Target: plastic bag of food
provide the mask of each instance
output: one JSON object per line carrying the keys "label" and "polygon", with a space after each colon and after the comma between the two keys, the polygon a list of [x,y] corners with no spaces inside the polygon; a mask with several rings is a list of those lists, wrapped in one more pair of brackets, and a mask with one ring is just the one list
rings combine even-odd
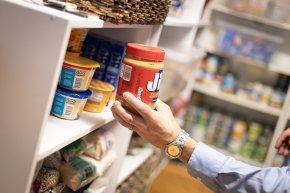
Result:
{"label": "plastic bag of food", "polygon": [[93,146],[92,145],[86,138],[87,137],[83,137],[73,142],[65,147],[61,150],[61,153],[63,157],[66,162],[69,162],[71,158],[82,154],[83,153],[89,148]]}
{"label": "plastic bag of food", "polygon": [[58,170],[60,166],[61,162],[61,155],[59,151],[58,151],[54,153],[44,159],[43,163],[43,167],[54,169],[57,169]]}
{"label": "plastic bag of food", "polygon": [[43,193],[62,193],[63,189],[64,191],[65,185],[64,183],[60,183],[55,186],[50,188]]}
{"label": "plastic bag of food", "polygon": [[65,162],[61,165],[60,169],[60,173],[61,179],[68,187],[75,191],[83,187],[91,182],[96,178],[103,175],[103,174],[109,166],[111,166],[113,162],[116,158],[116,154],[112,152],[108,152],[101,161],[98,161],[90,157],[84,155],[73,157],[71,158],[69,162],[65,163]]}
{"label": "plastic bag of food", "polygon": [[44,192],[50,188],[55,186],[58,184],[60,175],[58,170],[46,168],[41,168],[37,177],[33,184],[34,186],[34,190],[36,193],[40,193]]}
{"label": "plastic bag of food", "polygon": [[100,129],[91,133],[87,136],[87,140],[92,144],[92,147],[91,147],[84,152],[84,154],[97,160],[101,160],[101,159],[103,156],[109,149],[113,143],[115,139],[114,140],[114,135],[109,131],[104,129]]}

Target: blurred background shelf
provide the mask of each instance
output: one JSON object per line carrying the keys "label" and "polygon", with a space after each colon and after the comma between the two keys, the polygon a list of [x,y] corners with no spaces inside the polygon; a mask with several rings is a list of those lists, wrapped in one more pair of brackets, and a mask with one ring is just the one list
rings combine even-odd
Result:
{"label": "blurred background shelf", "polygon": [[211,87],[202,85],[202,84],[195,83],[192,88],[193,90],[206,95],[209,96],[234,104],[240,106],[245,107],[252,110],[268,114],[273,116],[277,116],[278,117],[280,115],[281,111],[280,109],[275,108],[265,105],[264,104],[249,100],[245,98],[239,97],[233,94],[226,93],[216,89],[212,89]]}
{"label": "blurred background shelf", "polygon": [[167,17],[167,18],[164,24],[165,26],[180,27],[191,27],[199,25],[195,23],[195,22],[188,19],[184,20],[183,18],[183,20],[180,18],[175,17],[171,16]]}
{"label": "blurred background shelf", "polygon": [[213,10],[217,11],[233,16],[249,20],[250,21],[256,22],[267,25],[273,27],[282,29],[286,30],[290,30],[290,24],[286,23],[277,22],[273,20],[259,16],[255,16],[255,15],[249,13],[236,11],[227,7],[227,6],[218,3],[214,3],[212,7],[213,7]]}
{"label": "blurred background shelf", "polygon": [[250,164],[254,166],[261,167],[263,167],[264,164],[260,162],[247,158],[245,158],[237,154],[233,154],[226,150],[219,148],[216,147],[211,145],[212,148],[216,150],[225,155],[230,156],[236,159],[237,160],[242,161],[246,163]]}

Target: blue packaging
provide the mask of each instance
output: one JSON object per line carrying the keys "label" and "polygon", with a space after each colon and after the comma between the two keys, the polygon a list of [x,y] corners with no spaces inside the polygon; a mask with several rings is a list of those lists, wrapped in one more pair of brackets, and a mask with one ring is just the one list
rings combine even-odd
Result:
{"label": "blue packaging", "polygon": [[96,79],[104,81],[104,75],[105,77],[106,68],[110,60],[110,55],[112,47],[112,43],[109,40],[103,39],[99,41],[99,46],[96,57],[96,61],[100,63],[100,68],[98,68],[95,72],[94,76],[92,76]]}
{"label": "blue packaging", "polygon": [[88,90],[81,92],[77,92],[68,90],[58,87],[56,91],[51,111],[52,114],[60,118],[66,119],[69,120],[74,120],[78,119],[82,111],[89,96],[93,93],[89,90]]}
{"label": "blue packaging", "polygon": [[111,53],[110,58],[106,71],[104,78],[104,81],[109,83],[113,85],[115,89],[116,90],[118,83],[119,75],[122,64],[122,61],[125,54],[125,49],[126,49],[125,45],[119,44],[114,44],[112,48],[112,52]]}
{"label": "blue packaging", "polygon": [[92,60],[96,60],[97,54],[98,49],[100,41],[100,38],[91,34],[88,34],[84,42],[82,49],[82,56]]}

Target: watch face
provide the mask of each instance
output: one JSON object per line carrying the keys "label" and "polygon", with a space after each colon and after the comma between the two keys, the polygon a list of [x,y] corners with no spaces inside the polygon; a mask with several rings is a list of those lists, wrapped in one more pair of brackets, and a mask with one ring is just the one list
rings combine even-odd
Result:
{"label": "watch face", "polygon": [[175,157],[179,156],[180,152],[180,150],[178,146],[174,145],[169,145],[168,150],[167,148],[167,152],[170,156]]}

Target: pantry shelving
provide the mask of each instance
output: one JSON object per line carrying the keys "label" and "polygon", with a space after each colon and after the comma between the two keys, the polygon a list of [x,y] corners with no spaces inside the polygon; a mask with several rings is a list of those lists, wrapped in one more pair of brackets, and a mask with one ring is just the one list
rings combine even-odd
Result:
{"label": "pantry shelving", "polygon": [[1,147],[8,147],[0,153],[7,156],[1,160],[1,172],[0,177],[5,180],[0,182],[1,187],[3,192],[9,192],[28,193],[31,185],[36,163],[43,158],[100,127],[104,127],[112,131],[116,138],[112,150],[118,153],[117,161],[112,166],[105,176],[112,182],[104,192],[109,193],[114,193],[117,186],[117,179],[126,154],[132,132],[123,127],[114,120],[109,107],[101,114],[83,113],[79,120],[71,121],[62,120],[50,115],[51,108],[70,34],[72,28],[90,28],[93,33],[126,42],[134,42],[152,45],[157,45],[162,26],[142,25],[116,25],[105,22],[96,17],[83,18],[71,14],[34,4],[29,1],[23,0],[14,1],[10,0],[0,1],[0,23],[1,27],[0,48],[2,82],[17,86],[17,87],[0,84],[0,88],[7,91],[0,96],[2,100],[0,104],[5,113],[1,113],[0,123],[1,127],[0,138]]}
{"label": "pantry shelving", "polygon": [[176,17],[169,16],[169,18],[168,16],[164,24],[166,26],[181,27],[191,27],[199,25],[193,21],[192,21],[188,19],[184,20],[186,19],[181,20],[180,18],[176,18]]}
{"label": "pantry shelving", "polygon": [[212,49],[204,48],[205,50],[206,51],[213,54],[227,58],[228,58],[235,61],[236,62],[243,64],[250,65],[261,68],[266,68],[267,66],[268,65],[262,62],[263,61],[259,61],[249,58],[248,58],[241,56],[237,56],[227,53],[222,52],[215,49]]}
{"label": "pantry shelving", "polygon": [[117,181],[117,184],[119,184],[125,180],[127,178],[139,167],[154,153],[154,149],[149,147],[147,148],[138,148],[134,150],[137,153],[133,155],[126,155],[125,159],[124,159],[122,167]]}
{"label": "pantry shelving", "polygon": [[[277,73],[289,75],[289,66],[290,60],[289,47],[290,35],[289,37],[290,24],[277,22],[273,20],[253,15],[249,13],[236,11],[226,6],[227,0],[216,0],[210,2],[202,18],[202,23],[210,22],[210,25],[200,30],[195,41],[196,45],[208,52],[231,60],[232,67],[236,69],[232,71],[241,79],[241,84],[251,81],[256,81],[265,82],[265,84],[272,84],[276,81]],[[224,29],[220,22],[227,22],[243,29],[250,28],[260,32],[265,32],[269,34],[282,39],[274,53],[268,64],[263,62],[241,56],[237,56],[219,51],[218,47],[223,30]],[[290,105],[288,101],[290,98],[290,92],[289,87],[285,97],[283,107],[280,109],[275,108],[253,101],[230,94],[225,93],[217,89],[212,89],[194,82],[193,89],[196,91],[216,99],[240,106],[245,108],[245,112],[249,111],[249,113],[257,112],[261,112],[260,115],[256,114],[260,119],[267,114],[278,118],[271,121],[275,125],[274,134],[264,163],[261,164],[264,166],[271,166],[276,153],[275,147],[275,141],[284,129],[289,118],[288,113]],[[251,160],[243,160],[248,163],[252,163]],[[229,109],[236,107],[228,107]]]}
{"label": "pantry shelving", "polygon": [[214,89],[210,88],[212,87],[202,85],[198,83],[195,83],[193,86],[193,90],[206,95],[209,96],[234,104],[240,106],[256,111],[264,113],[278,117],[281,113],[281,110],[276,108],[271,107],[258,102],[252,101],[248,99],[236,96],[236,95],[231,94],[220,91],[222,90]]}
{"label": "pantry shelving", "polygon": [[92,113],[84,112],[78,121],[65,120],[57,118],[53,116],[49,116],[47,124],[44,130],[43,136],[38,153],[38,161],[69,144],[81,137],[106,124],[110,122],[114,119],[109,107],[107,108],[103,112],[98,114]]}
{"label": "pantry shelving", "polygon": [[273,27],[288,30],[290,30],[290,24],[286,23],[277,22],[270,19],[258,16],[248,13],[236,11],[227,7],[228,6],[222,5],[224,4],[215,3],[213,7],[213,10],[228,14],[229,15],[245,19],[256,22]]}

